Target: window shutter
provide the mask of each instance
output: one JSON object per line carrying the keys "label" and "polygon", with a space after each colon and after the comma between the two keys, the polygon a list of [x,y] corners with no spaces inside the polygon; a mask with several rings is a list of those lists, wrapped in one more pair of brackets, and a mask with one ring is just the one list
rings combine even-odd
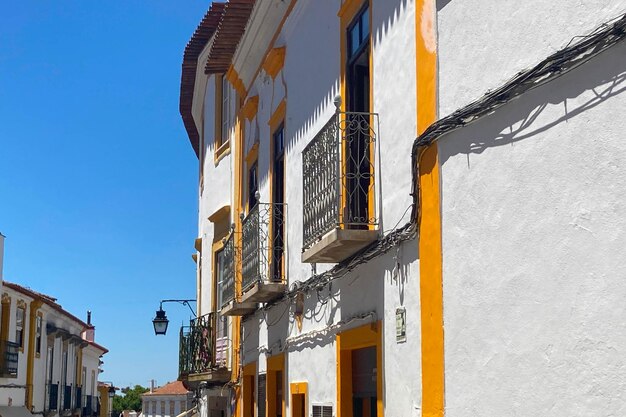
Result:
{"label": "window shutter", "polygon": [[266,417],[266,374],[259,374],[258,377],[257,407],[258,411],[257,417]]}

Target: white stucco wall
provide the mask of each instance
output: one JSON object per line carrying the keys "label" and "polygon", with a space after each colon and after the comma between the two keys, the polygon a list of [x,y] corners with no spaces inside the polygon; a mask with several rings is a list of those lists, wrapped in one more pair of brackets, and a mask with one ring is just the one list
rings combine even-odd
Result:
{"label": "white stucco wall", "polygon": [[603,23],[626,12],[626,5],[623,0],[583,0],[579,1],[561,0],[556,1],[532,0],[527,1],[503,0],[496,3],[479,0],[437,0],[437,15],[440,117],[445,116],[483,95],[487,90],[497,88],[520,71],[531,67],[566,45],[576,36],[586,35]]}
{"label": "white stucco wall", "polygon": [[[557,416],[626,415],[625,372],[626,327],[624,323],[626,261],[622,255],[626,246],[626,175],[625,112],[626,46],[623,42],[584,65],[538,89],[532,91],[480,121],[440,139],[444,297],[446,416],[544,415]],[[616,2],[606,7],[589,1],[550,15],[555,24],[546,33],[563,29],[563,40],[547,38],[546,45],[559,45],[572,34],[583,32],[583,26],[594,25]],[[554,17],[567,14],[575,27],[565,27]],[[533,19],[538,20],[551,14],[542,7]],[[528,17],[527,4],[515,3]],[[469,63],[468,76],[463,82],[473,79]],[[539,53],[548,46],[536,45]],[[597,5],[593,14],[587,5]],[[534,33],[543,33],[536,27],[530,27]]]}
{"label": "white stucco wall", "polygon": [[[356,269],[320,292],[320,300],[315,292],[307,294],[305,318],[301,332],[294,323],[292,303],[281,303],[264,312],[259,311],[243,321],[243,364],[255,363],[259,374],[267,371],[267,357],[286,351],[288,364],[285,370],[285,399],[289,416],[289,382],[308,382],[309,414],[312,404],[332,404],[337,413],[336,369],[337,355],[335,340],[336,333],[367,324],[372,318],[362,321],[352,321],[352,317],[371,312],[382,324],[384,376],[389,382],[384,395],[387,416],[418,416],[421,405],[420,317],[417,242],[411,241]],[[285,143],[288,260],[287,277],[289,286],[312,277],[312,266],[301,262],[302,234],[302,151],[335,111],[332,101],[339,91],[340,65],[340,39],[339,2],[298,1],[274,44],[287,47],[283,70],[273,79],[262,71],[250,86],[250,96],[259,95],[257,116],[245,123],[244,154],[258,141],[259,187],[262,202],[270,201],[269,178],[271,130],[268,121],[282,100],[286,100]],[[387,230],[408,221],[411,188],[410,151],[416,132],[414,2],[409,0],[374,2],[372,9],[372,63],[373,107],[380,120],[381,169],[377,166],[377,186],[382,186],[383,228]],[[213,83],[209,80],[205,94],[204,110],[207,159],[204,164],[204,191],[200,199],[200,229],[203,239],[203,254],[209,254],[213,230],[206,218],[224,204],[231,203],[234,180],[230,157],[224,158],[216,168],[212,158],[212,141],[214,105]],[[407,309],[407,342],[396,343],[395,311],[399,306]],[[285,341],[327,329],[330,325],[332,330],[318,340],[285,346]],[[210,300],[210,260],[203,256],[203,300]],[[317,265],[318,274],[334,265]],[[251,73],[249,68],[238,69],[241,74]],[[246,62],[245,57],[237,55],[238,62]],[[311,66],[311,56],[320,65]],[[209,306],[202,301],[202,312]]]}

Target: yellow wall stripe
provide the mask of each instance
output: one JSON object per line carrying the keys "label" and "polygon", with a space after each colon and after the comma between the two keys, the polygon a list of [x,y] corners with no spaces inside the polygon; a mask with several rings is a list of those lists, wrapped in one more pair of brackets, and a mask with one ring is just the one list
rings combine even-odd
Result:
{"label": "yellow wall stripe", "polygon": [[[427,148],[420,150],[419,161],[419,188],[420,192],[419,211],[420,301],[421,305],[422,369],[422,416],[439,417],[444,415],[444,339],[443,316],[442,266],[440,187],[438,152],[436,143]],[[435,0],[416,0],[416,77],[417,99],[417,135],[421,133],[437,119],[437,46],[435,26]]]}

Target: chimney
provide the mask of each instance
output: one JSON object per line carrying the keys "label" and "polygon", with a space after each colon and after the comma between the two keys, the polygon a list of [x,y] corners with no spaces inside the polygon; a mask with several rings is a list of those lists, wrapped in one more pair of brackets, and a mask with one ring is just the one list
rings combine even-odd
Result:
{"label": "chimney", "polygon": [[150,382],[151,383],[150,388],[150,393],[153,393],[154,391],[155,380],[153,379],[151,379]]}
{"label": "chimney", "polygon": [[91,320],[91,311],[87,311],[87,328],[85,329],[83,339],[90,342],[94,342],[95,340],[95,326],[92,325]]}
{"label": "chimney", "polygon": [[3,280],[3,264],[4,246],[4,242],[5,236],[0,233],[0,284]]}

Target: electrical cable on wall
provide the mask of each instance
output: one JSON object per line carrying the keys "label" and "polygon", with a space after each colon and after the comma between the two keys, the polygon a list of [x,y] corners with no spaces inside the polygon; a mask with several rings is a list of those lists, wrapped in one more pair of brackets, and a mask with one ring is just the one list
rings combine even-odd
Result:
{"label": "electrical cable on wall", "polygon": [[359,266],[418,236],[419,174],[419,166],[421,151],[445,135],[491,114],[504,105],[514,100],[526,92],[550,82],[583,64],[607,49],[617,44],[626,38],[626,13],[621,16],[605,23],[588,35],[574,37],[566,47],[551,55],[529,70],[522,71],[502,86],[487,93],[481,98],[435,122],[414,140],[411,153],[412,173],[412,192],[411,218],[406,224],[390,232],[352,256],[325,272],[313,275],[305,281],[292,286],[282,297],[266,304],[260,309],[263,313],[278,304],[294,299],[299,292],[307,293],[313,290],[318,292],[333,281],[341,278]]}

